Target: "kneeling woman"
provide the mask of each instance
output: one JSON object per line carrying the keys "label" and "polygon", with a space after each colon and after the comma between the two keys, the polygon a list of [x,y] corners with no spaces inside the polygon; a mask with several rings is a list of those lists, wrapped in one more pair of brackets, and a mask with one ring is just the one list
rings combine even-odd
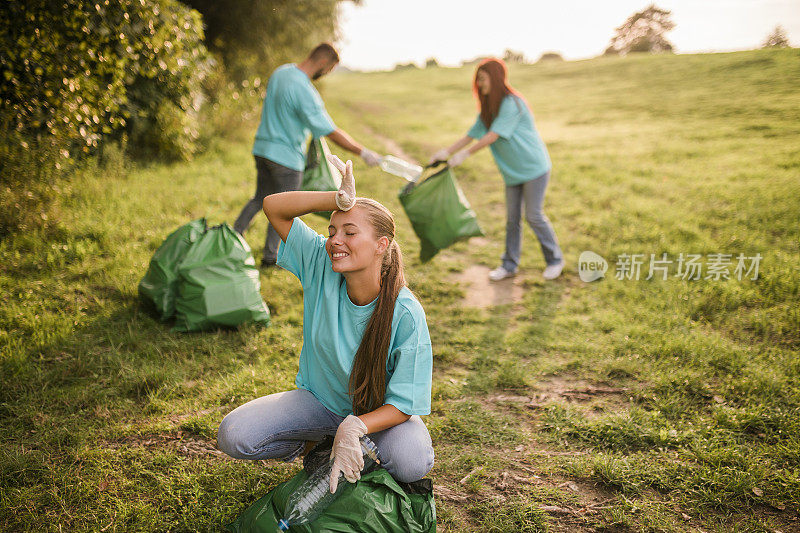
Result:
{"label": "kneeling woman", "polygon": [[[303,452],[307,441],[317,441],[328,435],[335,435],[332,453],[334,464],[330,487],[334,491],[340,470],[351,483],[358,479],[363,465],[359,438],[366,434],[377,444],[385,467],[398,481],[409,482],[420,479],[432,469],[434,455],[430,436],[419,415],[430,414],[432,370],[431,344],[424,311],[412,292],[406,287],[399,244],[395,241],[395,225],[391,213],[374,199],[356,198],[352,165],[332,156],[331,160],[343,175],[342,188],[337,192],[291,191],[265,197],[263,209],[282,240],[277,263],[298,277],[304,290],[303,342],[295,384],[297,389],[261,397],[236,408],[223,419],[218,432],[218,447],[227,454],[241,459],[279,458],[290,462]],[[332,211],[327,239],[311,230],[298,216],[317,211]]]}

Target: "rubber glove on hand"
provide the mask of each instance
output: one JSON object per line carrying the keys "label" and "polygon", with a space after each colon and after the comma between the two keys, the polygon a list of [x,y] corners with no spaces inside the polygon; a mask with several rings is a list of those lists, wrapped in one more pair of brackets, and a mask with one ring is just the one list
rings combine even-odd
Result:
{"label": "rubber glove on hand", "polygon": [[439,161],[446,161],[450,156],[450,152],[446,149],[441,149],[432,155],[429,161],[429,166]]}
{"label": "rubber glove on hand", "polygon": [[355,183],[354,179],[352,161],[348,160],[346,164],[336,155],[332,154],[328,156],[329,161],[335,166],[342,176],[341,184],[336,196],[336,203],[338,208],[343,211],[348,211],[356,204],[356,198]]}
{"label": "rubber glove on hand", "polygon": [[382,158],[376,153],[365,148],[361,151],[360,155],[365,162],[368,166],[372,167],[376,166],[380,164]]}
{"label": "rubber glove on hand", "polygon": [[359,417],[350,414],[340,423],[335,436],[331,454],[333,461],[330,480],[330,493],[336,493],[340,473],[344,474],[347,481],[353,483],[360,479],[361,471],[364,467],[363,453],[359,439],[367,433],[367,427]]}
{"label": "rubber glove on hand", "polygon": [[468,150],[465,149],[458,152],[451,157],[447,162],[450,167],[455,167],[463,163],[467,158],[470,154]]}

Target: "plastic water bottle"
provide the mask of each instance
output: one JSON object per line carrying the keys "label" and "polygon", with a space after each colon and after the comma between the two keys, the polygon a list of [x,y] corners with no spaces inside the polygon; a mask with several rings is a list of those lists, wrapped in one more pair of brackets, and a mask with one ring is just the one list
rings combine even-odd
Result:
{"label": "plastic water bottle", "polygon": [[387,172],[405,179],[410,182],[414,182],[421,176],[423,169],[421,166],[410,163],[391,155],[386,155],[381,158],[380,165],[381,169]]}
{"label": "plastic water bottle", "polygon": [[[340,472],[338,485],[335,493],[330,493],[330,481],[333,459],[330,459],[327,463],[321,466],[302,483],[288,499],[284,518],[278,521],[279,531],[287,531],[290,526],[306,524],[314,521],[337,497],[342,490],[348,483]],[[363,436],[360,440],[364,461],[364,470],[374,462],[380,463],[377,446],[367,437]]]}

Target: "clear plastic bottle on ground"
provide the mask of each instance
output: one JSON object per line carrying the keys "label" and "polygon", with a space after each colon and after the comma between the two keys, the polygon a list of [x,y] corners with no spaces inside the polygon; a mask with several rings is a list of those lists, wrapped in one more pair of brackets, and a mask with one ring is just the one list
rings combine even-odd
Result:
{"label": "clear plastic bottle on ground", "polygon": [[[335,493],[330,493],[330,478],[333,461],[332,459],[320,467],[308,477],[306,481],[302,483],[288,499],[284,518],[278,521],[279,531],[286,531],[291,526],[304,524],[312,522],[329,506],[348,483],[341,473],[339,477],[339,482]],[[360,439],[364,460],[364,469],[368,468],[373,462],[380,463],[377,447],[368,437],[364,436]]]}
{"label": "clear plastic bottle on ground", "polygon": [[405,179],[410,182],[414,182],[421,176],[423,169],[421,166],[410,163],[391,155],[386,155],[381,158],[380,165],[381,169],[387,172]]}

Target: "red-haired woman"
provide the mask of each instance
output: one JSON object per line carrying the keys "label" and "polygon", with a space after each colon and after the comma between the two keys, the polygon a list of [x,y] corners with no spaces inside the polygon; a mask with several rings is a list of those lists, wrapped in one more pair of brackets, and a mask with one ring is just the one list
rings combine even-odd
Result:
{"label": "red-haired woman", "polygon": [[[507,70],[503,61],[490,57],[479,64],[474,80],[473,89],[481,108],[476,121],[466,135],[448,148],[440,150],[432,156],[431,161],[447,160],[450,166],[458,166],[470,155],[488,145],[505,182],[507,215],[506,246],[501,265],[489,273],[490,280],[497,281],[515,275],[519,265],[521,250],[521,215],[524,202],[526,219],[539,240],[547,266],[542,275],[547,280],[555,279],[560,275],[564,265],[563,256],[552,226],[542,210],[543,201],[551,170],[551,163],[546,147],[535,128],[532,114],[524,98],[508,84]],[[479,142],[467,148],[475,139]]]}
{"label": "red-haired woman", "polygon": [[[301,455],[308,443],[333,434],[331,491],[336,492],[340,471],[351,483],[358,479],[364,464],[359,439],[367,433],[378,447],[384,468],[399,481],[412,482],[422,478],[433,467],[434,455],[430,435],[420,416],[430,414],[432,371],[431,343],[423,307],[406,285],[401,252],[395,237],[395,225],[391,212],[374,200],[356,197],[352,163],[343,164],[335,155],[332,160],[344,177],[338,192],[293,191],[266,196],[262,208],[282,240],[276,263],[298,276],[304,292],[303,342],[294,389],[260,397],[236,408],[223,419],[218,431],[218,448],[237,459],[259,459],[278,458],[290,461]],[[299,218],[307,213],[332,210],[327,238],[315,232]]]}

